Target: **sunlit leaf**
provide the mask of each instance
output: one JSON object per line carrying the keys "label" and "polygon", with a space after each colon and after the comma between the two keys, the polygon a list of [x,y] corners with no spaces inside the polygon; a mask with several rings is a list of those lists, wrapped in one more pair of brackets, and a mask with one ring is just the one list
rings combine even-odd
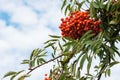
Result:
{"label": "sunlit leaf", "polygon": [[11,76],[10,80],[12,80],[18,75],[24,71],[25,70],[21,70],[21,71],[15,73],[17,74],[15,74],[12,76]]}
{"label": "sunlit leaf", "polygon": [[113,24],[114,25],[118,23],[116,20],[113,20],[109,22],[109,24]]}
{"label": "sunlit leaf", "polygon": [[31,77],[30,76],[29,74],[26,74],[21,76],[17,79],[19,80],[23,80],[27,77]]}

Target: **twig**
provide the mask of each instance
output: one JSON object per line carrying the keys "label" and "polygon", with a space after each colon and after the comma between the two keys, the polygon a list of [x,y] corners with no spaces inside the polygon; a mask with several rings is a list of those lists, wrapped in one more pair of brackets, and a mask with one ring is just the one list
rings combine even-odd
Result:
{"label": "twig", "polygon": [[33,71],[39,67],[44,65],[57,59],[63,56],[65,54],[62,54],[58,56],[45,62],[37,66],[32,69],[30,69],[30,71],[26,74],[29,74]]}
{"label": "twig", "polygon": [[99,73],[98,78],[97,80],[100,80],[102,75],[102,73],[105,69],[106,68],[106,64],[104,64],[100,71],[100,75]]}

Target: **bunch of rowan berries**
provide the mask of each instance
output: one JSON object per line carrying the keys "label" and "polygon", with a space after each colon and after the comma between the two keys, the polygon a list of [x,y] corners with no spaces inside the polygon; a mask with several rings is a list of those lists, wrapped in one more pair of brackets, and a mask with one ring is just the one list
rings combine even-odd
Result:
{"label": "bunch of rowan berries", "polygon": [[60,28],[62,32],[62,36],[65,37],[69,37],[73,39],[79,39],[83,34],[84,36],[84,32],[85,34],[88,30],[92,30],[92,31],[96,36],[101,30],[100,25],[101,21],[99,20],[95,20],[91,18],[89,12],[85,11],[81,12],[82,11],[74,11],[76,12],[71,12],[69,16],[64,19],[63,17],[61,20],[62,22],[60,26],[58,27]]}

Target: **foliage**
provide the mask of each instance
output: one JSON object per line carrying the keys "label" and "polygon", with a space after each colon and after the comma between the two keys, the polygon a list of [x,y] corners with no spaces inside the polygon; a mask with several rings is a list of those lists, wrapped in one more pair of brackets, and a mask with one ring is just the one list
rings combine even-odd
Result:
{"label": "foliage", "polygon": [[[52,61],[53,61],[57,64],[50,70],[50,78],[48,79],[57,80],[100,80],[103,73],[106,76],[110,76],[111,71],[111,67],[115,65],[120,63],[120,62],[116,60],[116,56],[120,57],[120,53],[117,48],[115,44],[119,42],[120,42],[120,0],[72,0],[63,0],[63,3],[61,9],[64,13],[65,15],[69,17],[72,11],[73,12],[78,11],[82,12],[83,11],[87,11],[90,15],[89,19],[93,19],[94,22],[98,20],[102,21],[101,22],[99,26],[102,30],[95,35],[91,29],[84,32],[84,34],[79,37],[75,38],[73,38],[69,36],[62,36],[50,35],[51,39],[45,42],[45,47],[42,49],[34,49],[30,56],[30,58],[26,60],[23,60],[22,64],[27,64],[28,66],[28,72],[20,77],[18,80],[25,80],[23,79],[30,76],[29,74],[37,68]],[[21,71],[17,72],[11,71],[4,75],[4,78],[10,76],[11,76],[10,80],[12,80],[21,73],[24,71]],[[52,59],[48,60],[44,59],[48,52],[46,52],[47,48],[49,48],[52,50],[51,53]],[[94,64],[94,61],[97,61],[98,64]]]}

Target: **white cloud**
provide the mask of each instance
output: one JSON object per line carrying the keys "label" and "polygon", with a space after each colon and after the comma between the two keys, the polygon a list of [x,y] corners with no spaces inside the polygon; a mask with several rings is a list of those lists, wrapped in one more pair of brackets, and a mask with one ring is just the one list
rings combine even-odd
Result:
{"label": "white cloud", "polygon": [[2,34],[2,37],[1,37],[4,41],[5,42],[6,41],[11,48],[18,48],[23,50],[26,49],[30,48],[31,45],[32,48],[38,45],[39,42],[39,46],[41,42],[42,44],[44,40],[47,39],[47,35],[51,33],[51,32],[48,28],[44,27],[40,27],[42,28],[40,29],[37,28],[29,31],[24,32],[23,30],[23,32],[14,28],[15,27],[10,26],[8,27],[7,27],[3,29],[2,29],[0,33]]}
{"label": "white cloud", "polygon": [[0,40],[0,46],[1,52],[4,51],[9,48],[9,47],[8,43],[4,42],[6,41]]}
{"label": "white cloud", "polygon": [[37,22],[37,17],[36,13],[32,11],[29,7],[23,6],[18,6],[20,7],[16,7],[14,12],[11,18],[11,22],[20,24],[21,25],[27,25],[27,26],[31,25],[35,25]]}
{"label": "white cloud", "polygon": [[[2,0],[1,3],[1,9],[9,14],[11,18],[10,19],[11,21],[9,22],[20,24],[20,26],[18,26],[18,29],[13,26],[14,25],[7,26],[4,22],[4,27],[1,31],[0,33],[5,37],[1,37],[6,39],[3,40],[6,40],[9,44],[11,47],[24,48],[22,49],[29,47],[31,45],[31,46],[36,45],[39,43],[37,42],[42,42],[47,39],[48,34],[54,34],[53,31],[47,26],[49,25],[53,27],[56,26],[58,27],[59,24],[56,24],[56,23],[58,19],[56,18],[58,17],[53,15],[57,15],[58,11],[56,13],[56,7],[53,7],[55,6],[57,5],[55,5],[52,7],[52,8],[48,6],[52,6],[54,2],[54,5],[56,2],[57,1],[50,2],[50,4],[49,1],[49,0],[47,1],[49,4],[46,4],[47,5],[40,3],[40,2],[44,2],[43,1],[39,1],[40,5],[37,3],[38,1],[34,1],[36,5],[41,6],[39,7],[46,6],[41,9],[45,11],[46,11],[44,15],[43,13],[41,17],[38,16],[42,14],[38,14],[33,11],[33,9],[35,7],[30,6],[26,6],[22,4],[24,3],[19,3],[17,2],[16,4],[16,0],[13,0],[10,2],[6,0]],[[56,21],[56,22],[51,21],[53,20]],[[24,44],[26,46],[21,46]],[[34,2],[30,1],[28,2],[32,2],[32,3]],[[20,27],[21,30],[19,30]],[[60,11],[59,14],[60,16]],[[55,18],[50,18],[53,17]],[[33,43],[35,44],[31,44],[32,43]],[[49,7],[50,9],[48,9]]]}

